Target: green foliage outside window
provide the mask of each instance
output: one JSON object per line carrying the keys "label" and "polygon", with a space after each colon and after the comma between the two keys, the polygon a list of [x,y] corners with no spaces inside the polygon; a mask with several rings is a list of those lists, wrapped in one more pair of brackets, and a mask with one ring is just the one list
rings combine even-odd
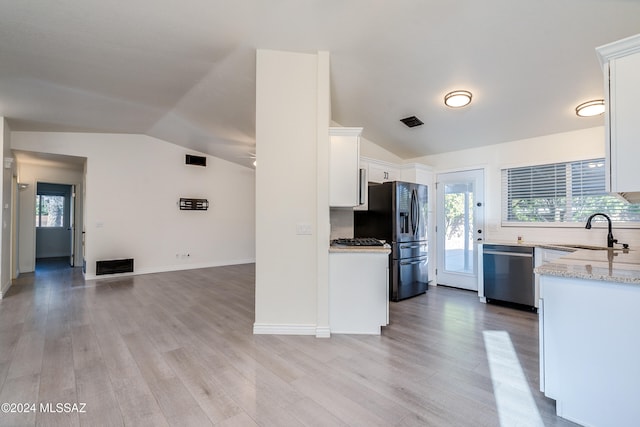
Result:
{"label": "green foliage outside window", "polygon": [[64,196],[50,195],[36,195],[36,227],[62,227],[64,223],[64,208],[65,198]]}

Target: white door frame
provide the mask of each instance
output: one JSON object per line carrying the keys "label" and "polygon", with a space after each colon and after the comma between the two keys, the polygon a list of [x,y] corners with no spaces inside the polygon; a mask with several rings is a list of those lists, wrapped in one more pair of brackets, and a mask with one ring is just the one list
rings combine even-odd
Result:
{"label": "white door frame", "polygon": [[[436,227],[437,251],[436,256],[437,260],[436,279],[438,284],[457,287],[470,290],[478,291],[478,259],[477,255],[478,243],[482,243],[484,236],[484,207],[485,203],[484,186],[485,171],[483,167],[461,171],[442,173],[436,175]],[[473,210],[472,252],[470,260],[473,264],[470,272],[447,271],[445,267],[445,234],[444,189],[446,184],[459,183],[467,183],[472,181],[474,194],[473,206],[468,207]]]}

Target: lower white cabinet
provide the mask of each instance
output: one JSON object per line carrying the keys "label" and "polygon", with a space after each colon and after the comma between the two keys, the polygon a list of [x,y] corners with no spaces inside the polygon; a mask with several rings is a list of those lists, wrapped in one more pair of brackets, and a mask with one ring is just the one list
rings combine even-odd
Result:
{"label": "lower white cabinet", "polygon": [[389,296],[388,275],[389,250],[367,250],[350,249],[336,252],[331,252],[329,258],[329,324],[331,333],[356,334],[381,334],[381,326],[386,326],[388,322]]}
{"label": "lower white cabinet", "polygon": [[[561,257],[569,254],[575,250],[571,249],[564,250],[558,249],[553,249],[545,247],[536,246],[534,256],[534,267],[538,267],[543,264],[552,262],[557,259]],[[541,310],[539,298],[540,298],[540,276],[536,274],[535,277],[535,297],[536,307],[538,307],[539,311]]]}
{"label": "lower white cabinet", "polygon": [[546,396],[556,400],[556,411],[557,415],[586,426],[637,426],[640,419],[640,406],[638,400],[640,389],[640,334],[637,329],[640,324],[640,285],[633,283],[621,283],[541,275],[540,280],[540,340],[541,388]]}

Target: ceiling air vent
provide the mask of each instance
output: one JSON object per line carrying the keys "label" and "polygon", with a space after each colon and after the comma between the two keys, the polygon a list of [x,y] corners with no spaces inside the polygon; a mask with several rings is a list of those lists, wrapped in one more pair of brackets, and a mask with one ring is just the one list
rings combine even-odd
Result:
{"label": "ceiling air vent", "polygon": [[206,167],[206,157],[204,156],[198,156],[194,155],[186,154],[185,162],[187,165],[191,165],[202,166]]}
{"label": "ceiling air vent", "polygon": [[409,116],[411,117],[407,117],[400,120],[402,122],[408,127],[412,128],[413,127],[419,126],[424,124],[420,119],[415,116]]}

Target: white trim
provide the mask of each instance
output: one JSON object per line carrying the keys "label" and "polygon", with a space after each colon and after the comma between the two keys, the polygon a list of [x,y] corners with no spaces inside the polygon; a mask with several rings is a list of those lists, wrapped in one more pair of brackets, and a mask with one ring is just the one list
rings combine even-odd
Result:
{"label": "white trim", "polygon": [[434,168],[431,166],[420,163],[413,162],[411,163],[404,163],[399,165],[399,169],[404,170],[419,169],[426,172],[434,172]]}
{"label": "white trim", "polygon": [[607,63],[612,59],[623,57],[640,51],[640,34],[632,36],[601,46],[596,47],[596,52],[601,65],[604,68]]}
{"label": "white trim", "polygon": [[363,128],[361,127],[329,127],[329,136],[361,136]]}
{"label": "white trim", "polygon": [[[461,172],[464,172],[476,170],[482,170],[486,176],[486,171],[490,169],[490,165],[486,163],[481,163],[483,164],[476,165],[464,166],[452,168],[442,169],[437,169],[433,171],[437,181],[437,175]],[[486,182],[486,177],[485,180]]]}
{"label": "white trim", "polygon": [[12,281],[10,278],[9,280],[4,286],[3,285],[1,290],[0,288],[0,300],[2,300],[12,285]]}
{"label": "white trim", "polygon": [[316,327],[316,331],[315,334],[316,338],[330,338],[330,335],[331,331],[329,327]]}
{"label": "white trim", "polygon": [[[500,225],[505,228],[511,227],[522,228],[555,228],[580,229],[585,227],[585,222],[525,222],[505,221],[503,220]],[[640,222],[628,222],[612,221],[612,225],[614,229],[640,229]],[[602,228],[607,228],[607,224],[599,224],[593,223],[593,229]]]}
{"label": "white trim", "polygon": [[253,330],[254,335],[264,334],[273,335],[316,335],[316,326],[309,324],[276,324],[254,323]]}
{"label": "white trim", "polygon": [[85,280],[96,280],[121,277],[157,273],[197,269],[235,265],[255,263],[255,258],[247,259],[233,260],[221,262],[213,262],[193,264],[188,264],[167,266],[153,267],[138,269],[131,273],[109,274],[102,275],[90,274],[85,273]]}
{"label": "white trim", "polygon": [[368,162],[366,163],[372,162],[382,166],[386,166],[394,168],[399,168],[399,164],[383,160],[380,160],[364,156],[360,156],[360,161],[363,162]]}
{"label": "white trim", "polygon": [[381,326],[378,326],[373,328],[369,330],[340,330],[334,331],[336,330],[332,331],[337,334],[359,335],[381,335]]}

